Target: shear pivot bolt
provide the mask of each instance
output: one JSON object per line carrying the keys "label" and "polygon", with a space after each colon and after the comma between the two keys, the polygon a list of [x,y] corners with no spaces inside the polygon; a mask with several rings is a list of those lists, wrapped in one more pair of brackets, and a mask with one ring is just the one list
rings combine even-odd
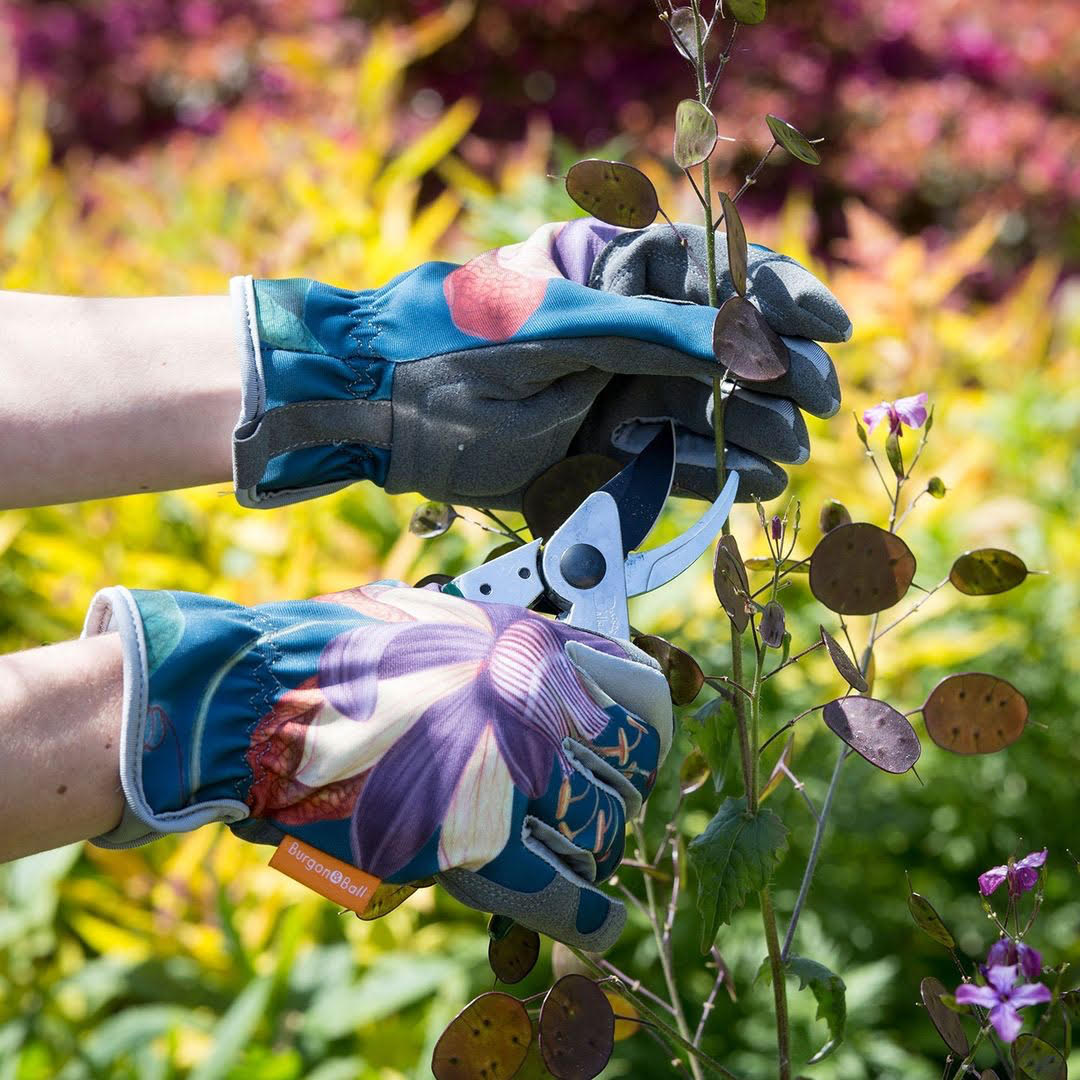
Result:
{"label": "shear pivot bolt", "polygon": [[592,545],[579,542],[567,549],[560,560],[560,571],[568,584],[577,589],[590,589],[598,586],[605,576],[607,565],[603,553]]}

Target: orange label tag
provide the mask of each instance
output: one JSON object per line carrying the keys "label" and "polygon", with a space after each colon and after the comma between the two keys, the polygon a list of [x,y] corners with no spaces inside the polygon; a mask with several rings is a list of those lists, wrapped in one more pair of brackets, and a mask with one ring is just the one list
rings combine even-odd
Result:
{"label": "orange label tag", "polygon": [[280,843],[268,864],[330,900],[359,914],[363,913],[368,906],[376,889],[381,883],[379,879],[320,851],[295,838],[286,836]]}

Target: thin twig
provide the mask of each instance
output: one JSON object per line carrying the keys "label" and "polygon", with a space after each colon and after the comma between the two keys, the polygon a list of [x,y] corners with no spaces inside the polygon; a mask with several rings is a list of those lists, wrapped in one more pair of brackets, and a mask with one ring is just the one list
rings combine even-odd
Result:
{"label": "thin twig", "polygon": [[767,680],[785,668],[797,662],[810,653],[824,646],[824,641],[819,639],[814,644],[776,667],[763,675],[762,680]]}
{"label": "thin twig", "polygon": [[702,1012],[692,1041],[695,1046],[699,1046],[701,1042],[709,1015],[715,1006],[715,1000],[719,990],[726,980],[729,973],[726,965],[717,948],[714,945],[710,951],[717,966],[717,975],[712,988],[702,1008]]}
{"label": "thin twig", "polygon": [[890,624],[884,629],[874,635],[873,642],[879,640],[911,615],[918,611],[921,606],[949,582],[949,577],[947,576],[928,591],[909,609]]}
{"label": "thin twig", "polygon": [[672,933],[677,910],[680,892],[681,880],[679,845],[676,841],[671,846],[671,857],[673,881],[662,935],[665,946],[670,949]]}
{"label": "thin twig", "polygon": [[823,805],[820,813],[811,850],[804,873],[800,889],[791,917],[781,952],[782,961],[786,963],[789,958],[796,928],[808,895],[822,846],[834,795],[837,788],[843,763],[851,752],[846,744],[841,747],[841,751],[837,759]]}
{"label": "thin twig", "polygon": [[757,177],[763,169],[769,158],[778,145],[780,145],[774,141],[768,150],[755,166],[753,170],[744,179],[744,183],[732,198],[732,202],[737,202],[742,195],[752,186],[756,183]]}
{"label": "thin twig", "polygon": [[786,731],[793,727],[799,720],[812,713],[820,710],[824,708],[824,704],[819,704],[805,710],[789,721],[771,735],[758,749],[759,755],[777,738]]}
{"label": "thin twig", "polygon": [[634,993],[640,993],[660,1007],[666,1010],[669,1014],[673,1014],[673,1010],[670,1004],[642,984],[639,980],[631,978],[623,973],[605,958],[597,958],[596,963],[602,968],[631,988]]}

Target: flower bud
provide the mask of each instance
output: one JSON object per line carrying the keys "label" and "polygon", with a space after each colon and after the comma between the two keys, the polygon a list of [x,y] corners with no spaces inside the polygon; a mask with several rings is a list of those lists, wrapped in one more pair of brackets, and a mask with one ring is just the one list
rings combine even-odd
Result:
{"label": "flower bud", "polygon": [[783,521],[779,515],[774,515],[771,520],[770,525],[770,533],[772,540],[779,542],[782,540],[784,533],[784,525]]}

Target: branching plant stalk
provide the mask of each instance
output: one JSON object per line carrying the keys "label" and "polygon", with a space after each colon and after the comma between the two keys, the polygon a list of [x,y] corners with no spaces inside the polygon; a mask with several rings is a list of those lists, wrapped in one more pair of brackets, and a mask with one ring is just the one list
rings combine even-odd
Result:
{"label": "branching plant stalk", "polygon": [[[657,947],[662,970],[669,995],[674,1017],[679,1033],[689,1046],[693,1046],[691,1040],[692,1034],[686,1018],[675,976],[670,938],[665,938],[660,919],[654,884],[650,876],[643,874],[649,920]],[[643,828],[637,820],[632,825],[640,857],[644,862],[648,862],[646,842]],[[695,1080],[703,1080],[700,1064],[692,1055],[689,1062]]]}

